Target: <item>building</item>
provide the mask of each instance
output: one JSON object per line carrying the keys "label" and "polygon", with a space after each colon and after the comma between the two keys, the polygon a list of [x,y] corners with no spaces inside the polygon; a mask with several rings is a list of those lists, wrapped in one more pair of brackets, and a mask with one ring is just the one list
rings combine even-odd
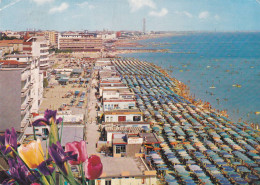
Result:
{"label": "building", "polygon": [[90,52],[98,52],[102,51],[103,47],[103,43],[102,38],[97,38],[95,35],[82,33],[83,34],[77,33],[63,33],[65,34],[60,34],[58,38],[58,49],[63,50],[69,50],[77,52],[83,52],[81,51]]}
{"label": "building", "polygon": [[105,84],[99,84],[99,94],[101,95],[103,94],[103,90],[109,89],[113,89],[115,90],[119,89],[123,89],[127,90],[128,88],[125,84],[121,83],[107,83]]}
{"label": "building", "polygon": [[104,114],[104,121],[107,122],[139,122],[143,121],[143,116],[142,112],[138,109],[133,109],[117,110],[118,109],[110,111],[105,111]]}
{"label": "building", "polygon": [[38,112],[39,107],[42,101],[43,95],[43,74],[40,70],[39,63],[39,58],[34,58],[29,55],[25,54],[16,54],[12,55],[7,55],[6,58],[8,60],[15,60],[21,62],[27,62],[30,68],[30,74],[29,72],[30,80],[30,87],[31,91],[30,95],[32,99],[32,103],[31,112]]}
{"label": "building", "polygon": [[158,138],[158,136],[154,133],[141,133],[140,131],[137,133],[114,133],[112,136],[112,140],[113,156],[116,157],[125,157],[123,156],[131,157],[135,157],[140,155],[141,154],[147,154],[151,149],[158,148],[160,143],[161,143]]}
{"label": "building", "polygon": [[135,97],[133,92],[132,92],[128,89],[106,89],[104,90],[103,91],[102,97],[103,99],[103,111],[108,111],[116,109],[132,109],[136,107],[136,100],[133,98]]}
{"label": "building", "polygon": [[114,135],[119,134],[124,134],[122,135],[129,134],[137,134],[144,129],[141,127],[128,127],[110,126],[106,125],[103,130],[102,133],[103,131],[102,135],[106,138],[105,139],[107,142],[108,146],[112,146],[112,141],[114,137]]}
{"label": "building", "polygon": [[39,59],[35,58],[31,58],[28,62],[19,62],[15,60],[0,60],[1,65],[0,74],[0,97],[1,101],[0,108],[0,120],[1,126],[0,131],[4,131],[5,129],[10,127],[10,124],[14,125],[15,129],[19,130],[22,128],[21,132],[28,126],[31,120],[31,113],[37,112],[40,104],[42,100],[43,92],[43,77],[41,73],[39,73]]}
{"label": "building", "polygon": [[49,40],[50,47],[51,46],[56,46],[57,48],[58,44],[58,37],[59,33],[56,31],[45,31],[44,34],[47,40]]}
{"label": "building", "polygon": [[11,45],[7,43],[0,43],[0,57],[2,57],[6,54],[12,53],[13,52],[13,48],[12,45]]}
{"label": "building", "polygon": [[21,53],[23,50],[23,40],[13,39],[15,40],[0,40],[0,50],[2,50],[2,55],[7,54],[14,53],[12,52],[17,53]]}
{"label": "building", "polygon": [[142,157],[128,158],[119,158],[108,157],[104,158],[101,158],[103,165],[103,172],[100,178],[96,179],[95,182],[96,185],[157,185],[156,170],[149,165],[147,161],[143,158]]}
{"label": "building", "polygon": [[103,99],[103,111],[108,111],[118,109],[132,109],[136,107],[136,100],[134,99]]}
{"label": "building", "polygon": [[34,36],[27,38],[26,36],[23,45],[23,53],[25,53],[31,55],[33,56],[31,57],[39,57],[40,59],[40,69],[45,70],[49,68],[50,67],[49,58],[49,44],[45,37],[41,36]]}

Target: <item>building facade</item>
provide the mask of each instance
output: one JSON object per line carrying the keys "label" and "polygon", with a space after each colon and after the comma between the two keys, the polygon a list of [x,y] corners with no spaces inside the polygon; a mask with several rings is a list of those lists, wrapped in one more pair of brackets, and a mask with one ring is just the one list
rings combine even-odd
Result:
{"label": "building facade", "polygon": [[93,35],[87,34],[69,33],[63,33],[65,34],[60,34],[58,38],[58,49],[65,50],[71,50],[77,52],[85,51],[86,52],[98,52],[102,51],[103,45],[102,38],[98,38]]}
{"label": "building facade", "polygon": [[45,70],[49,68],[50,67],[49,58],[49,44],[47,40],[42,36],[32,36],[24,41],[23,46],[23,51],[24,53],[32,55],[32,57],[39,57],[40,59],[40,69]]}
{"label": "building facade", "polygon": [[[1,97],[0,111],[2,115],[0,115],[0,124],[9,123],[13,124],[17,127],[22,129],[21,131],[28,126],[31,120],[31,113],[38,112],[39,106],[41,103],[43,95],[43,77],[39,70],[39,58],[30,58],[30,60],[26,62],[19,62],[15,60],[8,60],[0,61],[2,67],[0,70],[0,75],[1,79],[0,84],[0,99]],[[23,60],[23,56],[22,56],[20,60]],[[15,58],[19,57],[17,54]],[[10,55],[8,59],[12,58]],[[10,92],[14,90],[16,92]],[[16,116],[12,116],[13,113]],[[1,127],[1,130],[5,127]],[[17,110],[19,106],[19,111]]]}
{"label": "building facade", "polygon": [[45,31],[44,34],[47,39],[48,40],[49,40],[50,47],[51,46],[58,46],[58,37],[59,33],[56,31]]}

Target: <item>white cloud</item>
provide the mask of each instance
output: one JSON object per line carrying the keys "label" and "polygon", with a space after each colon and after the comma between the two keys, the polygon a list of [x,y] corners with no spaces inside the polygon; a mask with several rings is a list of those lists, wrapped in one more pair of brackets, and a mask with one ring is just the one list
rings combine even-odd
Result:
{"label": "white cloud", "polygon": [[148,14],[151,16],[161,17],[165,16],[168,12],[169,11],[165,8],[162,8],[161,11],[157,12],[156,11],[152,11]]}
{"label": "white cloud", "polygon": [[208,11],[202,11],[204,12],[200,12],[199,17],[198,15],[199,19],[205,19],[209,18],[210,14]]}
{"label": "white cloud", "polygon": [[186,16],[190,18],[194,17],[193,16],[190,12],[184,11],[175,11],[174,13],[178,15],[179,15],[183,16],[182,15]]}
{"label": "white cloud", "polygon": [[260,0],[256,0],[257,3],[260,4]]}
{"label": "white cloud", "polygon": [[53,0],[32,0],[39,5],[41,5],[45,3],[49,3],[55,1]]}
{"label": "white cloud", "polygon": [[131,12],[134,12],[145,6],[155,9],[156,7],[155,2],[154,4],[153,0],[128,0],[130,6]]}
{"label": "white cloud", "polygon": [[64,2],[59,6],[55,7],[54,7],[49,10],[49,13],[63,12],[65,10],[69,7],[69,4]]}
{"label": "white cloud", "polygon": [[86,1],[81,3],[76,4],[77,6],[82,7],[88,7],[89,9],[93,9],[96,7],[94,5],[88,4],[90,3]]}
{"label": "white cloud", "polygon": [[[0,12],[5,9],[10,7],[21,1],[22,0],[18,0],[14,1],[6,5],[1,8],[0,7]],[[0,0],[0,4],[1,2],[1,0]]]}

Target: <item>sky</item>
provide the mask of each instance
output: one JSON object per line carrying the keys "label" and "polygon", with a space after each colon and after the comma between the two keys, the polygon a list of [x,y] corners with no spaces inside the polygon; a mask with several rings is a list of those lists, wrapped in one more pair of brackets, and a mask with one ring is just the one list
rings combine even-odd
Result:
{"label": "sky", "polygon": [[93,31],[106,29],[115,31],[124,30],[134,30],[141,31],[144,17],[146,20],[146,30],[149,31],[237,31],[260,31],[260,0],[0,0],[0,30],[7,30],[22,31],[35,29],[65,31],[72,30],[89,30]]}

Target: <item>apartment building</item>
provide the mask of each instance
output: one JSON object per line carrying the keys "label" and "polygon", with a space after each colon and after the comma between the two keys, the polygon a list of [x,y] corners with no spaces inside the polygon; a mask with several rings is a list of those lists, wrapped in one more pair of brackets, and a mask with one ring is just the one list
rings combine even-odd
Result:
{"label": "apartment building", "polygon": [[1,132],[10,127],[11,123],[15,129],[22,131],[28,126],[31,120],[31,113],[37,112],[43,96],[43,74],[39,72],[39,58],[29,58],[29,60],[25,62],[22,60],[26,60],[25,55],[20,57],[17,55],[12,58],[10,55],[8,59],[19,58],[19,62],[16,60],[0,60],[1,65],[0,72],[0,97],[1,101],[0,108],[0,125],[1,123],[0,132]]}
{"label": "apartment building", "polygon": [[45,31],[44,34],[47,40],[49,40],[50,47],[51,46],[58,46],[58,37],[59,33],[56,31]]}
{"label": "apartment building", "polygon": [[102,38],[97,38],[95,35],[82,33],[63,33],[65,34],[60,34],[58,38],[58,49],[65,50],[71,50],[77,52],[83,52],[81,51],[90,52],[98,52],[102,50],[103,46]]}
{"label": "apartment building", "polygon": [[27,54],[31,54],[33,58],[34,57],[39,57],[40,59],[40,69],[45,70],[49,68],[50,67],[49,56],[49,44],[48,40],[46,40],[44,36],[33,36],[28,38],[26,37],[25,41],[24,39],[23,48],[23,52]]}

